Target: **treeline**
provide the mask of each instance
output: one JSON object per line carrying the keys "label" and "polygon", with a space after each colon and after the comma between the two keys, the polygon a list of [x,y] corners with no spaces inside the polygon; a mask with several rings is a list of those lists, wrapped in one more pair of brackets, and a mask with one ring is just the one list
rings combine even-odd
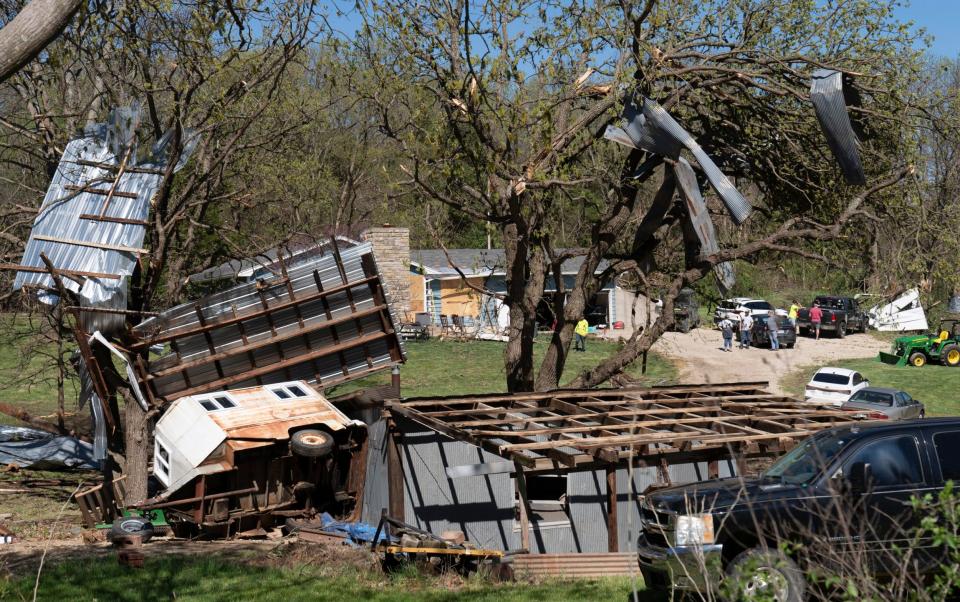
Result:
{"label": "treeline", "polygon": [[[66,142],[87,124],[104,121],[111,107],[142,103],[141,149],[169,128],[198,131],[199,148],[183,171],[167,180],[155,200],[141,273],[132,296],[137,309],[157,309],[185,299],[184,276],[236,257],[249,256],[298,235],[355,234],[366,225],[387,222],[411,227],[414,247],[483,247],[488,236],[506,250],[511,333],[505,360],[511,390],[558,386],[574,324],[595,292],[614,279],[671,305],[678,289],[704,280],[723,261],[755,263],[751,278],[768,271],[845,288],[883,293],[919,283],[931,300],[943,300],[957,289],[957,166],[960,65],[924,55],[919,33],[896,21],[892,2],[648,1],[603,4],[516,0],[435,3],[388,0],[360,3],[344,17],[334,7],[304,0],[240,0],[224,2],[90,1],[56,42],[0,89],[0,251],[5,262],[18,263],[39,203]],[[745,225],[734,225],[699,170],[699,181],[718,232],[721,253],[705,257],[689,229],[687,210],[674,186],[671,162],[602,139],[631,97],[654,99],[690,132],[756,208]],[[809,100],[810,75],[823,67],[845,72],[852,94],[849,109],[868,180],[863,187],[846,185],[823,137]],[[603,382],[648,348],[673,319],[670,311],[640,332],[614,357],[574,380],[582,386]],[[554,308],[560,325],[540,366],[531,363],[536,307],[546,287],[567,289]],[[559,265],[570,256],[585,258],[573,286],[559,282]],[[8,21],[23,3],[3,3]]]}

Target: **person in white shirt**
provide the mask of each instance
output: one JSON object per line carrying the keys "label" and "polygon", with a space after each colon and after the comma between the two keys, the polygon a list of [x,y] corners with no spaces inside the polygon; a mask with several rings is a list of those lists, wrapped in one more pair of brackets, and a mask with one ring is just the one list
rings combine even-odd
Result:
{"label": "person in white shirt", "polygon": [[749,311],[743,311],[740,323],[740,349],[750,348],[752,341],[752,330],[754,322],[752,317]]}

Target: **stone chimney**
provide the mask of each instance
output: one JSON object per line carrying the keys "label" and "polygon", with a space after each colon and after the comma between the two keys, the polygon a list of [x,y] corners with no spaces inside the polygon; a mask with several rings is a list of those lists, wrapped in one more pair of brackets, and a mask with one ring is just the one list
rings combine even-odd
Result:
{"label": "stone chimney", "polygon": [[394,227],[387,223],[381,226],[368,228],[362,235],[363,240],[371,243],[374,255],[386,290],[389,294],[392,308],[397,318],[405,321],[410,311],[410,256],[409,229],[404,227]]}

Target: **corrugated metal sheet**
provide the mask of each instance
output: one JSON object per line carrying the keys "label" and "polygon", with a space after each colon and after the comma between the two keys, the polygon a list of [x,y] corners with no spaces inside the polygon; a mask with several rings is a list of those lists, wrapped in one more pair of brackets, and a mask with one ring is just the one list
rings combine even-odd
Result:
{"label": "corrugated metal sheet", "polygon": [[840,165],[848,184],[861,185],[867,183],[858,149],[858,141],[851,125],[845,102],[843,87],[843,75],[837,71],[821,69],[813,73],[810,92],[816,115],[833,154]]}
{"label": "corrugated metal sheet", "polygon": [[510,562],[517,577],[557,577],[575,579],[596,577],[629,576],[640,574],[636,553],[571,553],[569,554],[519,554],[511,557]]}
{"label": "corrugated metal sheet", "polygon": [[132,347],[142,349],[156,343],[168,344],[167,350],[141,370],[141,382],[155,398],[171,400],[182,395],[301,379],[324,386],[353,379],[403,361],[403,346],[394,329],[395,320],[380,278],[369,242],[334,253],[327,254],[287,270],[287,277],[244,284],[190,303],[174,307],[138,325],[133,332],[141,341]]}
{"label": "corrugated metal sheet", "polygon": [[712,186],[726,205],[732,217],[737,224],[743,223],[752,211],[752,205],[736,188],[696,141],[693,136],[675,121],[669,113],[653,100],[644,98],[639,112],[633,100],[627,104],[624,111],[624,128],[609,126],[604,135],[609,140],[675,159],[679,157],[681,148],[685,147],[692,153]]}
{"label": "corrugated metal sheet", "polygon": [[[701,256],[708,256],[719,252],[719,245],[714,225],[702,196],[693,169],[685,159],[680,157],[675,167],[675,175],[686,204],[691,225],[700,242]],[[714,272],[720,285],[724,290],[729,291],[735,285],[735,275],[733,265],[729,262],[724,262],[714,266]]]}
{"label": "corrugated metal sheet", "polygon": [[[34,223],[21,265],[46,269],[40,253],[44,253],[57,269],[116,275],[117,279],[81,277],[78,282],[70,278],[63,278],[64,286],[78,295],[82,305],[126,309],[126,286],[136,264],[137,252],[115,248],[140,249],[145,235],[145,225],[80,218],[83,214],[123,220],[146,221],[150,210],[150,201],[159,186],[162,171],[166,166],[166,144],[154,145],[154,154],[146,163],[137,166],[134,131],[139,107],[113,111],[111,123],[88,126],[81,137],[68,143]],[[85,312],[83,325],[87,331],[115,332],[124,325],[123,315]],[[18,272],[13,286],[15,291],[28,286],[52,291],[56,285],[47,273]],[[117,174],[126,145],[132,149],[126,165],[135,170]],[[188,131],[189,143],[178,163],[182,165],[195,146],[195,135]],[[105,208],[107,195],[85,190],[109,191],[115,184],[115,193]],[[41,301],[56,302],[56,296],[41,295]]]}

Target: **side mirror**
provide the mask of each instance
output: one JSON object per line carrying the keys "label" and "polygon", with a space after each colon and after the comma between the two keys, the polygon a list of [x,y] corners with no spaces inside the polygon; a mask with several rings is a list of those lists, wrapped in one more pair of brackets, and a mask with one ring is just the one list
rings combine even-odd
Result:
{"label": "side mirror", "polygon": [[851,493],[861,495],[867,492],[869,488],[871,479],[871,471],[869,463],[857,462],[851,465],[847,478],[850,486]]}

